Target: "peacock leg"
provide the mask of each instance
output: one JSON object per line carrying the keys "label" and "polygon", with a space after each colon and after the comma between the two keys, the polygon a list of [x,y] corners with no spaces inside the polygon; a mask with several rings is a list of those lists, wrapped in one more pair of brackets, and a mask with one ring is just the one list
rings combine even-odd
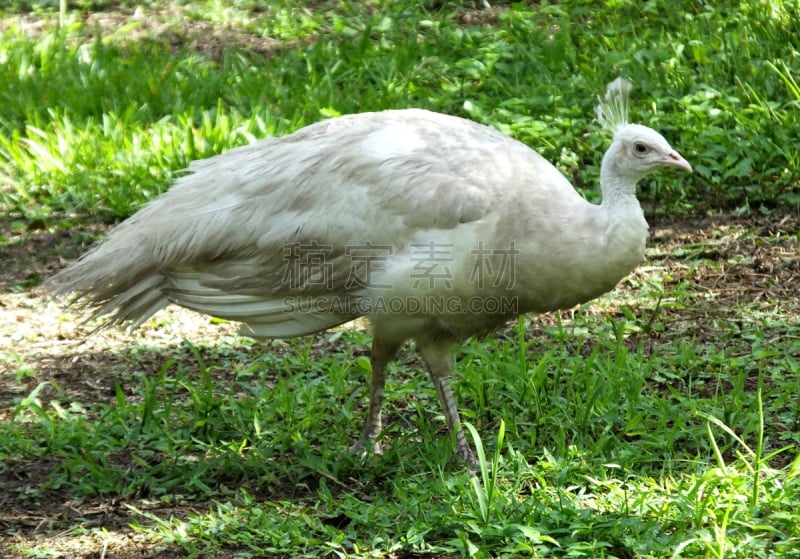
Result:
{"label": "peacock leg", "polygon": [[377,337],[373,337],[371,356],[372,377],[368,410],[362,436],[357,442],[349,448],[352,453],[364,455],[368,446],[375,453],[381,453],[379,438],[382,427],[381,411],[384,393],[385,381],[385,371],[386,367],[396,354],[399,344],[394,342],[388,342]]}
{"label": "peacock leg", "polygon": [[420,352],[427,366],[432,380],[435,387],[451,434],[455,433],[456,439],[456,449],[459,456],[471,465],[477,463],[471,448],[468,443],[462,427],[457,405],[449,382],[453,372],[453,356],[451,344],[446,342],[431,342],[423,343],[417,342]]}

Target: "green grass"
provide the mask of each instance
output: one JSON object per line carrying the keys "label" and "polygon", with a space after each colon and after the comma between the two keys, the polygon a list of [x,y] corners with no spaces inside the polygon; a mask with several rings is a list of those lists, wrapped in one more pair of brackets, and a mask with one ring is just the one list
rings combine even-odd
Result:
{"label": "green grass", "polygon": [[0,90],[0,168],[6,173],[5,204],[21,212],[84,211],[123,217],[168,185],[170,174],[189,162],[266,135],[282,134],[330,115],[413,106],[464,115],[497,127],[534,146],[583,186],[595,185],[604,139],[592,122],[595,97],[616,74],[630,77],[636,85],[634,118],[663,130],[696,167],[696,175],[673,186],[671,177],[652,179],[644,189],[659,210],[680,211],[690,208],[798,207],[800,100],[792,81],[800,73],[796,44],[798,8],[795,2],[747,2],[733,18],[726,9],[689,5],[674,11],[669,3],[612,2],[602,9],[588,2],[574,2],[529,9],[517,5],[482,23],[466,25],[458,19],[464,8],[454,4],[425,8],[409,2],[321,4],[304,9],[287,1],[268,4],[199,2],[182,7],[189,21],[207,20],[217,25],[235,25],[272,53],[269,57],[231,48],[213,62],[190,48],[191,38],[177,49],[133,17],[112,30],[99,31],[72,14],[64,28],[49,27],[34,38],[9,21],[3,39],[0,74],[9,86]]}
{"label": "green grass", "polygon": [[[12,422],[4,426],[0,455],[17,459],[54,458],[58,464],[42,487],[29,489],[31,499],[57,489],[86,500],[117,497],[129,502],[135,523],[152,539],[177,546],[185,556],[206,557],[226,548],[239,556],[378,556],[391,550],[470,557],[556,556],[561,557],[790,557],[800,541],[798,516],[800,460],[794,458],[798,435],[764,421],[798,425],[797,356],[777,355],[766,345],[742,355],[737,347],[681,342],[648,356],[629,321],[587,314],[547,332],[530,323],[499,337],[467,345],[461,353],[457,389],[481,461],[477,479],[449,462],[452,451],[434,395],[423,374],[404,368],[394,369],[389,382],[387,407],[392,413],[385,454],[363,460],[345,454],[347,443],[356,439],[364,390],[353,381],[367,373],[362,360],[340,350],[364,345],[364,335],[344,332],[342,341],[315,349],[302,341],[288,357],[267,353],[253,361],[238,353],[236,342],[202,349],[186,343],[174,350],[177,365],[162,353],[163,368],[151,375],[132,374],[130,396],[118,384],[116,397],[105,403],[70,406],[67,397],[43,405],[35,391],[17,405]],[[143,507],[142,503],[182,504],[196,512],[167,518]],[[133,348],[129,360],[154,349]],[[198,510],[190,503],[214,501]]]}
{"label": "green grass", "polygon": [[[218,344],[185,341],[158,347],[133,342],[114,352],[113,393],[90,403],[53,377],[42,380],[38,362],[22,344],[0,360],[16,383],[34,387],[5,406],[9,420],[0,424],[0,476],[39,462],[53,465],[44,479],[18,488],[13,501],[38,507],[54,498],[86,503],[119,501],[148,545],[181,557],[476,557],[759,558],[800,556],[799,355],[796,303],[771,296],[721,309],[692,269],[735,267],[736,261],[708,261],[703,243],[675,252],[685,278],[671,278],[655,266],[617,310],[596,312],[587,308],[554,323],[523,319],[519,327],[460,349],[455,390],[481,460],[477,477],[455,464],[435,394],[409,349],[388,376],[385,454],[361,459],[344,452],[357,437],[365,412],[368,337],[353,331],[262,347],[235,337]],[[176,2],[156,20],[170,32],[157,33],[128,13],[116,27],[96,28],[82,19],[90,11],[133,9],[135,2],[74,2],[63,27],[58,28],[57,3],[17,0],[4,13],[0,57],[0,205],[21,230],[68,230],[84,219],[116,221],[162,192],[189,161],[339,114],[414,106],[461,115],[497,127],[538,149],[593,199],[605,141],[592,119],[596,95],[618,74],[634,80],[634,120],[656,127],[696,167],[689,178],[663,174],[641,185],[648,214],[729,213],[791,214],[800,210],[800,62],[798,2],[749,0],[733,9],[700,2],[580,1],[504,5],[491,17],[474,12],[470,2]],[[245,40],[218,55],[195,48],[176,12],[190,22],[232,26]],[[56,548],[24,544],[9,549],[25,557],[60,557]],[[68,529],[102,540],[104,528],[76,523]],[[22,16],[45,20],[42,32],[26,30]],[[777,241],[753,235],[757,244]]]}

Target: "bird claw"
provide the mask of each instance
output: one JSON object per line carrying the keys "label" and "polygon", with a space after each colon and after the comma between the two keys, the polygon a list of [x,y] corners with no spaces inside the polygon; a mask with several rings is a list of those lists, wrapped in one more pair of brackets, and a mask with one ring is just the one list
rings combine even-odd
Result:
{"label": "bird claw", "polygon": [[468,448],[464,449],[459,449],[456,455],[459,460],[458,461],[465,465],[469,471],[473,475],[477,475],[479,468],[479,463],[474,453]]}
{"label": "bird claw", "polygon": [[361,438],[349,447],[348,452],[353,455],[363,458],[370,454],[382,454],[382,449],[379,442]]}

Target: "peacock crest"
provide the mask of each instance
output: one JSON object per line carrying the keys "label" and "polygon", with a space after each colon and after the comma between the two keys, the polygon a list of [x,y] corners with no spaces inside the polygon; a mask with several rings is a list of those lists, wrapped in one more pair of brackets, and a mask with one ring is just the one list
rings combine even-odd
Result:
{"label": "peacock crest", "polygon": [[632,88],[631,82],[625,79],[620,77],[608,84],[605,96],[601,98],[598,96],[599,103],[596,110],[598,120],[605,129],[613,133],[621,126],[628,123],[628,105],[630,92]]}

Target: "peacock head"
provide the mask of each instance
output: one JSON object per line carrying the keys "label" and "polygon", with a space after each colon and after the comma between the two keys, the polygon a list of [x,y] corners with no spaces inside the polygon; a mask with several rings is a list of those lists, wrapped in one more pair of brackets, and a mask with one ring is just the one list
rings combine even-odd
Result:
{"label": "peacock head", "polygon": [[648,174],[662,167],[672,167],[692,173],[692,167],[677,151],[673,149],[663,136],[651,128],[636,124],[628,124],[627,119],[629,94],[632,87],[631,83],[620,77],[609,84],[604,98],[600,98],[597,110],[598,119],[603,126],[613,133],[613,141],[603,160],[603,167],[606,172],[636,182]]}
{"label": "peacock head", "polygon": [[608,163],[619,173],[637,180],[662,167],[672,167],[692,173],[692,166],[675,150],[671,146],[663,136],[651,128],[635,124],[624,124],[616,129],[611,146],[608,151],[609,159]]}

